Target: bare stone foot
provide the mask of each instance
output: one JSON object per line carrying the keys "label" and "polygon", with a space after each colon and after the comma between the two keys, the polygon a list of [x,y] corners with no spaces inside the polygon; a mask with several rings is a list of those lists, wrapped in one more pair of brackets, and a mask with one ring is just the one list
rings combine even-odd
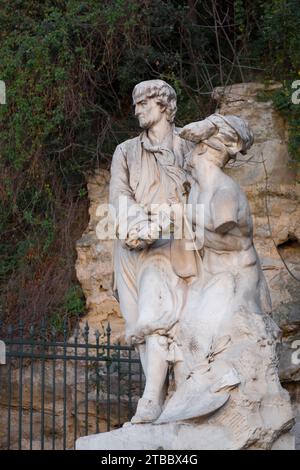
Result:
{"label": "bare stone foot", "polygon": [[132,425],[133,424],[142,423],[147,423],[155,421],[160,415],[162,410],[161,406],[157,403],[156,403],[151,400],[144,398],[140,398],[142,399],[139,399],[137,408],[136,413],[131,420]]}

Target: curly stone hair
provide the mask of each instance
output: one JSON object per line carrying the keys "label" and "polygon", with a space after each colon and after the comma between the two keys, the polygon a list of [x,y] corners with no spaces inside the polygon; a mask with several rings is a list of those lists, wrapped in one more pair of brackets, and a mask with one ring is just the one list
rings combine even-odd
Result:
{"label": "curly stone hair", "polygon": [[156,79],[154,80],[149,80],[141,82],[134,87],[132,95],[134,104],[141,98],[156,98],[158,103],[166,108],[167,118],[170,123],[174,123],[175,116],[177,109],[177,98],[176,93],[172,86],[162,80]]}

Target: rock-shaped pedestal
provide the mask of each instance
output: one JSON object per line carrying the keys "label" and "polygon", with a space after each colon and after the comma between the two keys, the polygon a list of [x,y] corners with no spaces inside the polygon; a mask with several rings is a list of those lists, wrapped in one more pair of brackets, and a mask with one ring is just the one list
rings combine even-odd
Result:
{"label": "rock-shaped pedestal", "polygon": [[[223,450],[252,449],[294,450],[294,436],[288,432],[284,434],[279,438],[274,437],[273,444],[264,447],[261,442],[259,429],[257,432],[248,434],[248,439],[237,439],[236,436],[228,434],[224,427],[211,424],[210,426],[201,426],[201,424],[173,423],[158,425],[147,424],[133,425],[127,422],[123,427],[117,430],[79,438],[76,443],[76,450]],[[259,439],[260,441],[259,445],[256,444]]]}

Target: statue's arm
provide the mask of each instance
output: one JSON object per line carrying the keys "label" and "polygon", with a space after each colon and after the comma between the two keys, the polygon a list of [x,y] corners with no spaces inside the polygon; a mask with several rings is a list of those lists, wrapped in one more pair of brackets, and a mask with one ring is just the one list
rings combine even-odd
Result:
{"label": "statue's arm", "polygon": [[228,232],[237,226],[238,222],[238,198],[235,190],[228,188],[224,189],[220,188],[222,189],[217,190],[212,199],[210,204],[211,218],[214,227],[214,231],[220,234],[224,234]]}
{"label": "statue's arm", "polygon": [[183,127],[179,132],[180,137],[190,142],[197,143],[207,139],[217,132],[218,130],[217,126],[207,118],[201,121],[193,122]]}
{"label": "statue's arm", "polygon": [[115,207],[115,211],[119,209],[119,197],[124,195],[127,199],[129,205],[136,204],[136,202],[131,188],[129,182],[129,171],[127,166],[126,157],[124,151],[120,145],[118,145],[113,155],[111,167],[111,176],[109,190],[109,203]]}
{"label": "statue's arm", "polygon": [[[117,146],[112,159],[111,170],[111,176],[109,192],[109,202],[114,208],[116,219],[117,237],[123,239],[126,246],[130,248],[143,248],[148,244],[155,240],[148,240],[147,232],[147,228],[149,224],[149,218],[143,207],[136,202],[134,195],[129,182],[129,171],[126,159],[126,153],[121,144]],[[126,200],[126,206],[124,204]]]}

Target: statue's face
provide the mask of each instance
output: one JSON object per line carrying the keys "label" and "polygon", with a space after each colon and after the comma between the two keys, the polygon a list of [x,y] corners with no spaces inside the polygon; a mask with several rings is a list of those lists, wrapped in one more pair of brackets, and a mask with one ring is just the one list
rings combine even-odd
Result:
{"label": "statue's face", "polygon": [[140,127],[144,129],[149,129],[153,126],[158,123],[165,118],[164,114],[165,110],[161,105],[157,103],[157,98],[151,98],[143,97],[134,103],[135,109],[135,115],[138,119]]}
{"label": "statue's face", "polygon": [[197,179],[197,173],[198,171],[202,172],[202,164],[206,162],[210,162],[217,166],[221,168],[227,163],[228,159],[228,155],[225,149],[221,150],[215,149],[203,142],[199,142],[195,147],[185,158],[184,169],[188,171]]}

